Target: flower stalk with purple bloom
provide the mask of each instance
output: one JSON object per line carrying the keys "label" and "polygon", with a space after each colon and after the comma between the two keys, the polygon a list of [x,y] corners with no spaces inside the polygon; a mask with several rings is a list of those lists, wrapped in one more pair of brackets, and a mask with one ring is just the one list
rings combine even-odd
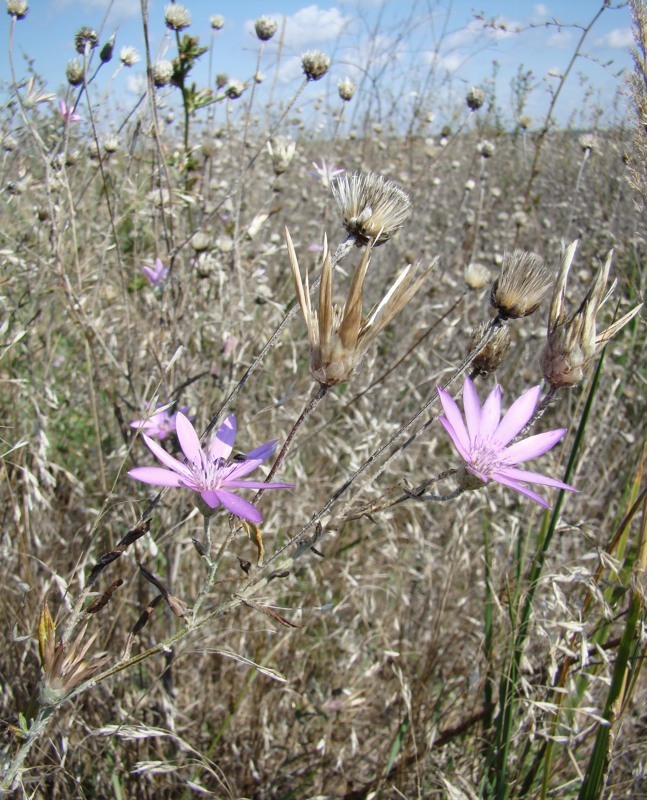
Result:
{"label": "flower stalk with purple bloom", "polygon": [[[543,497],[530,489],[526,484],[533,483],[577,492],[574,487],[552,478],[533,472],[517,468],[519,464],[546,453],[562,439],[567,429],[557,429],[534,435],[511,444],[512,440],[519,434],[532,418],[539,401],[541,386],[536,386],[528,390],[516,400],[501,420],[501,389],[496,385],[482,406],[472,380],[466,377],[463,392],[464,421],[457,404],[448,392],[440,387],[436,387],[446,416],[438,418],[465,462],[465,470],[484,484],[494,480],[526,496],[546,508],[551,507]],[[480,484],[467,480],[462,488],[478,488]]]}
{"label": "flower stalk with purple bloom", "polygon": [[236,516],[255,524],[262,522],[262,515],[254,505],[238,496],[233,490],[248,488],[253,489],[270,489],[293,488],[293,484],[271,483],[242,479],[262,464],[275,451],[277,440],[270,441],[246,453],[240,460],[229,461],[237,431],[235,415],[230,415],[220,427],[211,443],[203,450],[196,430],[184,414],[178,412],[176,416],[176,431],[181,448],[186,458],[184,462],[173,457],[143,433],[144,442],[164,467],[135,467],[128,472],[129,476],[143,482],[159,486],[183,487],[199,494],[201,501],[200,510],[207,516],[220,506]]}
{"label": "flower stalk with purple bloom", "polygon": [[75,113],[75,107],[73,106],[68,107],[65,100],[61,99],[59,104],[59,108],[62,119],[67,123],[74,122],[78,122],[82,119],[79,115]]}
{"label": "flower stalk with purple bloom", "polygon": [[164,265],[160,258],[156,258],[153,268],[147,265],[143,265],[141,268],[143,272],[148,280],[150,285],[155,288],[161,286],[166,279],[169,273],[169,268]]}
{"label": "flower stalk with purple bloom", "polygon": [[[130,427],[137,429],[148,436],[162,440],[175,433],[177,421],[177,412],[170,412],[168,407],[158,406],[157,410],[149,417],[145,419],[134,420],[130,423]],[[186,416],[189,409],[188,406],[178,410]],[[194,417],[187,417],[192,420]]]}

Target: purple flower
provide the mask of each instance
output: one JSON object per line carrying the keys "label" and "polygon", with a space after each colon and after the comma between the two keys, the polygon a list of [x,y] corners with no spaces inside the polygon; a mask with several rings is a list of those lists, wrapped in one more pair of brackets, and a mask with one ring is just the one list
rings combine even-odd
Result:
{"label": "purple flower", "polygon": [[[136,420],[130,423],[130,428],[136,428],[150,437],[154,437],[162,440],[176,432],[177,412],[170,413],[168,409],[164,409],[155,412],[147,419]],[[187,406],[178,411],[186,415],[189,409]]]}
{"label": "purple flower", "polygon": [[81,121],[81,117],[75,113],[75,107],[73,106],[67,107],[66,103],[62,98],[59,104],[59,108],[62,119],[66,122],[77,122]]}
{"label": "purple flower", "polygon": [[318,177],[325,189],[329,189],[333,178],[345,172],[344,168],[335,169],[334,164],[332,163],[327,163],[322,157],[322,165],[320,166],[315,162],[311,162],[315,170],[315,173],[310,173],[317,177]]}
{"label": "purple flower", "polygon": [[152,287],[158,287],[164,282],[169,272],[169,268],[165,267],[161,259],[157,258],[154,263],[154,267],[143,265],[141,268]]}
{"label": "purple flower", "polygon": [[176,431],[186,462],[179,461],[144,434],[144,441],[154,455],[167,468],[155,467],[135,467],[128,472],[129,476],[146,483],[161,486],[183,487],[198,493],[209,509],[215,509],[221,505],[231,513],[253,523],[260,523],[263,517],[255,506],[234,494],[233,490],[245,488],[265,489],[293,488],[292,484],[240,480],[246,475],[253,471],[275,451],[277,440],[270,441],[231,462],[227,461],[232,451],[237,429],[235,415],[230,415],[220,427],[210,445],[202,449],[198,435],[193,426],[184,414],[178,411],[176,419]]}
{"label": "purple flower", "polygon": [[458,406],[448,392],[437,386],[441,402],[446,416],[439,419],[465,462],[467,471],[485,483],[492,479],[523,494],[546,508],[550,508],[549,504],[539,495],[527,487],[528,482],[574,491],[578,490],[558,480],[526,470],[519,469],[517,465],[547,452],[564,436],[566,429],[558,429],[531,436],[515,443],[509,444],[531,419],[540,397],[541,387],[537,386],[530,389],[517,399],[501,420],[501,389],[497,385],[490,393],[482,407],[472,380],[466,377],[463,392],[464,422]]}

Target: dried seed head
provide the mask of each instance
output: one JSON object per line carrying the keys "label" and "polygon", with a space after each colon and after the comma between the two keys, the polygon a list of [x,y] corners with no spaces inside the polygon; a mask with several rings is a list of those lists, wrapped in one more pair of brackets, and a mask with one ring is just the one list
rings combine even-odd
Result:
{"label": "dried seed head", "polygon": [[541,366],[545,378],[553,387],[573,387],[583,379],[585,368],[613,335],[624,327],[641,309],[642,303],[616,321],[600,334],[596,334],[596,317],[605,297],[606,287],[612,260],[613,250],[609,253],[604,265],[600,267],[592,284],[579,308],[567,319],[565,309],[565,296],[568,274],[578,244],[576,240],[565,250],[559,275],[555,283],[551,300],[546,346],[542,355]]}
{"label": "dried seed head", "polygon": [[519,127],[524,130],[526,130],[530,128],[532,124],[532,118],[527,115],[522,115],[518,121]]}
{"label": "dried seed head", "polygon": [[70,85],[77,86],[83,84],[85,74],[83,62],[80,59],[76,58],[68,62],[66,69],[66,77]]}
{"label": "dried seed head", "polygon": [[255,32],[260,41],[268,41],[274,36],[277,30],[278,26],[277,22],[275,20],[265,16],[261,16],[254,22]]}
{"label": "dried seed head", "polygon": [[213,15],[210,19],[210,25],[213,30],[220,30],[224,25],[225,21],[223,15]]}
{"label": "dried seed head", "polygon": [[123,65],[127,67],[131,67],[139,61],[140,61],[140,57],[135,48],[131,46],[122,47],[120,54],[120,60]]}
{"label": "dried seed head", "polygon": [[96,31],[88,27],[84,26],[79,29],[75,35],[74,40],[75,49],[80,55],[84,55],[87,51],[97,48],[99,39]]}
{"label": "dried seed head", "polygon": [[190,26],[192,22],[191,14],[185,6],[175,3],[168,5],[165,9],[165,24],[170,30],[180,31]]}
{"label": "dried seed head", "polygon": [[221,89],[227,85],[229,81],[229,76],[225,73],[217,73],[216,75],[215,82],[218,89]]}
{"label": "dried seed head", "polygon": [[329,386],[337,385],[347,380],[359,364],[369,346],[378,335],[407,304],[416,293],[435,264],[416,275],[416,268],[410,265],[403,270],[383,299],[367,318],[362,318],[362,293],[371,255],[371,244],[366,248],[352,279],[346,302],[342,308],[332,305],[332,262],[325,239],[318,311],[313,310],[310,297],[307,277],[304,285],[290,235],[286,228],[286,240],[298,299],[307,327],[310,346],[310,371],[314,379],[322,385]]}
{"label": "dried seed head", "polygon": [[495,151],[495,145],[488,140],[483,140],[477,144],[477,153],[482,157],[486,159],[491,157]]}
{"label": "dried seed head", "polygon": [[366,244],[371,242],[375,245],[381,245],[398,232],[411,214],[411,202],[403,190],[392,181],[386,180],[383,176],[372,173],[356,173],[349,177],[345,175],[335,179],[330,186],[342,214],[344,226],[349,234],[355,236],[358,244]]}
{"label": "dried seed head", "polygon": [[588,133],[582,134],[579,138],[579,143],[581,148],[583,152],[591,152],[595,150],[599,151],[600,146],[599,141],[595,135]]}
{"label": "dried seed head", "polygon": [[491,278],[490,271],[482,264],[475,262],[470,262],[465,271],[465,281],[468,287],[472,289],[481,289],[490,282]]}
{"label": "dried seed head", "polygon": [[[477,370],[483,375],[493,372],[501,365],[507,356],[511,345],[511,334],[507,325],[503,325],[494,329],[488,342],[472,361],[472,367]],[[468,345],[468,352],[472,351],[478,344],[489,327],[489,323],[481,323],[471,336]]]}
{"label": "dried seed head", "polygon": [[303,71],[309,81],[316,81],[323,77],[327,72],[330,65],[330,59],[323,51],[314,50],[305,52],[301,57]]}
{"label": "dried seed head", "polygon": [[118,136],[114,134],[109,134],[105,139],[103,145],[104,149],[106,153],[111,154],[115,152],[119,149],[119,140]]}
{"label": "dried seed head", "polygon": [[7,13],[12,16],[17,20],[21,20],[25,18],[29,10],[27,0],[7,0]]}
{"label": "dried seed head", "polygon": [[350,101],[354,95],[356,90],[355,84],[347,77],[339,81],[337,85],[339,95],[342,100],[346,102]]}
{"label": "dried seed head", "polygon": [[275,175],[281,175],[287,170],[294,156],[296,149],[296,143],[292,140],[281,137],[271,137],[267,144],[268,150],[272,159],[272,165]]}
{"label": "dried seed head", "polygon": [[226,96],[231,99],[238,99],[243,93],[246,87],[244,83],[236,79],[230,81],[225,91]]}
{"label": "dried seed head", "polygon": [[515,319],[530,315],[537,309],[552,284],[552,275],[544,261],[536,254],[521,250],[515,250],[511,253],[505,252],[500,274],[493,284],[490,297],[491,303],[498,311],[502,319]]}
{"label": "dried seed head", "polygon": [[480,87],[472,87],[468,92],[466,96],[466,102],[468,107],[473,111],[477,110],[483,106],[486,98],[485,92]]}
{"label": "dried seed head", "polygon": [[156,87],[162,87],[168,85],[173,77],[174,69],[172,62],[165,60],[159,60],[152,65],[152,76],[153,82]]}

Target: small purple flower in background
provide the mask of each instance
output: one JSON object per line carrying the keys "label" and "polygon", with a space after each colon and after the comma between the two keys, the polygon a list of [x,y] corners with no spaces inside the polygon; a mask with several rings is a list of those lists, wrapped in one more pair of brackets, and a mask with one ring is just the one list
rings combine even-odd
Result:
{"label": "small purple flower in background", "polygon": [[193,426],[184,414],[177,412],[176,431],[186,462],[179,461],[144,434],[144,441],[154,455],[166,467],[135,467],[128,472],[129,476],[146,483],[161,486],[182,487],[198,493],[209,509],[216,509],[221,505],[230,513],[255,524],[262,522],[262,516],[254,505],[236,495],[232,490],[248,488],[265,490],[270,489],[293,488],[293,484],[240,480],[259,466],[275,451],[277,440],[270,441],[246,453],[240,460],[229,461],[237,431],[235,415],[230,415],[220,427],[211,443],[202,449],[198,435]]}
{"label": "small purple flower in background", "polygon": [[159,287],[165,280],[169,273],[169,268],[164,266],[163,262],[158,258],[156,258],[153,268],[144,264],[141,268],[148,280],[150,285],[153,287]]}
{"label": "small purple flower in background", "polygon": [[316,172],[312,174],[319,178],[325,189],[329,189],[333,178],[345,172],[344,168],[335,169],[333,162],[328,164],[322,157],[322,165],[320,166],[315,162],[311,162]]}
{"label": "small purple flower in background", "polygon": [[538,434],[510,444],[532,417],[540,397],[541,387],[537,386],[530,389],[517,399],[501,420],[501,389],[497,385],[490,393],[482,407],[472,380],[466,377],[463,391],[464,423],[459,407],[446,390],[436,387],[446,416],[438,418],[466,463],[466,470],[486,484],[491,479],[523,494],[546,508],[551,508],[545,499],[524,485],[534,483],[574,491],[578,490],[562,482],[530,471],[519,469],[517,465],[547,452],[564,437],[566,429],[557,429]]}
{"label": "small purple flower in background", "polygon": [[[176,432],[177,412],[170,413],[168,409],[163,409],[153,413],[149,418],[145,419],[136,420],[130,423],[130,428],[136,428],[150,437],[154,437],[162,440]],[[188,407],[183,407],[180,412],[187,416]],[[195,418],[191,415],[190,419]]]}
{"label": "small purple flower in background", "polygon": [[307,248],[309,252],[318,253],[323,252],[324,248],[322,247],[324,246],[319,243],[313,242]]}
{"label": "small purple flower in background", "polygon": [[59,108],[62,119],[66,122],[77,122],[81,121],[81,117],[75,113],[75,107],[73,106],[68,107],[63,99],[61,99],[59,104]]}

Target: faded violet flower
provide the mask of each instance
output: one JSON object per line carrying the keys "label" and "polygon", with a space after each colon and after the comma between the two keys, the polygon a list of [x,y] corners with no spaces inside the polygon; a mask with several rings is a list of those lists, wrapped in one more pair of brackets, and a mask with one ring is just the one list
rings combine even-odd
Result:
{"label": "faded violet flower", "polygon": [[[466,471],[484,483],[494,480],[528,497],[546,508],[551,508],[545,499],[530,489],[526,484],[534,483],[572,491],[577,489],[558,480],[536,473],[518,468],[519,464],[546,453],[562,439],[567,429],[557,429],[534,435],[510,444],[532,418],[541,393],[541,386],[536,386],[528,390],[516,400],[501,420],[501,388],[495,385],[482,407],[472,380],[466,377],[463,392],[464,422],[457,404],[448,392],[440,387],[436,387],[446,416],[439,419],[464,461]],[[479,484],[470,480],[468,475],[462,483],[463,488],[478,488]]]}
{"label": "faded violet flower", "polygon": [[169,272],[169,268],[164,266],[163,262],[157,257],[153,267],[145,265],[141,267],[142,271],[145,275],[152,287],[157,287],[161,285],[167,277]]}
{"label": "faded violet flower", "polygon": [[336,169],[333,163],[327,163],[322,157],[322,163],[320,167],[316,162],[312,162],[312,166],[314,167],[315,173],[311,173],[319,178],[324,188],[329,189],[330,188],[332,179],[345,172],[344,168]]}
{"label": "faded violet flower", "polygon": [[[137,429],[148,436],[163,440],[176,432],[177,418],[177,412],[171,412],[167,409],[162,409],[154,412],[149,418],[136,420],[130,423],[130,427]],[[192,420],[194,417],[188,417],[187,413],[190,408],[184,407],[178,411]]]}
{"label": "faded violet flower", "polygon": [[176,421],[176,433],[186,461],[180,461],[169,454],[159,445],[144,434],[144,441],[154,455],[166,467],[135,467],[128,472],[129,476],[143,482],[159,486],[184,487],[199,494],[208,513],[222,505],[230,513],[255,524],[262,522],[262,515],[254,505],[235,494],[233,490],[242,489],[270,489],[293,488],[293,484],[240,480],[259,466],[275,451],[277,440],[270,441],[229,462],[236,435],[236,420],[233,414],[228,417],[218,430],[212,442],[202,449],[198,435],[193,426],[184,414],[178,411]]}
{"label": "faded violet flower", "polygon": [[81,121],[81,117],[75,113],[75,109],[74,106],[67,107],[65,100],[61,99],[59,104],[59,108],[62,119],[66,122],[77,122]]}

